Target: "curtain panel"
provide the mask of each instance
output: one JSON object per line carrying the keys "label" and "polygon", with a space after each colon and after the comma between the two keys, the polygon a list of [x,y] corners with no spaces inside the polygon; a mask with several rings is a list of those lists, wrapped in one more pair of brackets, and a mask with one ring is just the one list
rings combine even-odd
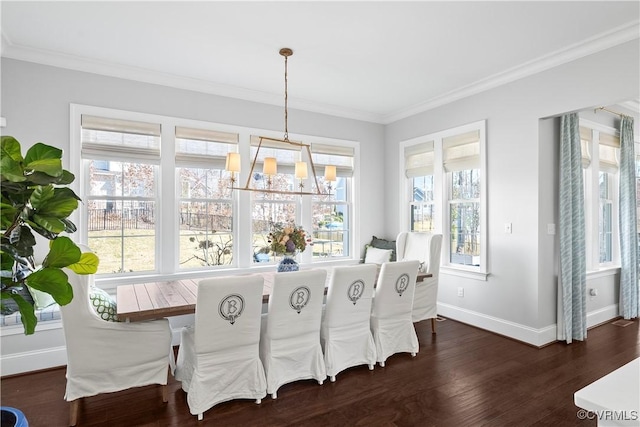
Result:
{"label": "curtain panel", "polygon": [[631,319],[639,316],[640,297],[638,277],[638,240],[636,186],[636,172],[634,146],[633,117],[622,116],[620,127],[620,169],[619,192],[619,223],[621,268],[620,281],[619,313],[625,319]]}
{"label": "curtain panel", "polygon": [[557,335],[558,339],[571,343],[573,339],[578,340],[586,340],[587,333],[586,310],[586,258],[584,198],[581,145],[579,127],[579,118],[577,113],[561,116],[560,167],[560,266],[558,293],[558,322]]}

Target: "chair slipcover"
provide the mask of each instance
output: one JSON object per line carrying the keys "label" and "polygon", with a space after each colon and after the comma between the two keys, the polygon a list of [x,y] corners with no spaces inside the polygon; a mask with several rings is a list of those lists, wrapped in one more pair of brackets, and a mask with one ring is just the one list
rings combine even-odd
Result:
{"label": "chair slipcover", "polygon": [[305,271],[279,273],[275,275],[273,286],[268,305],[268,313],[263,315],[260,346],[260,355],[264,365],[267,381],[267,391],[275,400],[279,386],[295,381],[313,378],[322,384],[327,375],[320,340],[320,330],[326,275],[325,270],[307,270]]}
{"label": "chair slipcover", "polygon": [[321,338],[327,374],[333,382],[338,373],[350,367],[367,364],[372,370],[376,362],[376,351],[370,327],[370,320],[374,286],[377,273],[377,266],[373,264],[360,264],[334,268],[328,281],[327,299],[321,327]]}
{"label": "chair slipcover", "polygon": [[388,357],[399,352],[409,352],[414,356],[418,352],[419,346],[417,336],[411,319],[415,284],[419,264],[416,260],[383,263],[378,277],[371,317],[371,327],[376,348],[377,360],[383,367]]}
{"label": "chair slipcover", "polygon": [[89,294],[89,287],[93,285],[93,275],[79,275],[69,270],[65,270],[73,290],[74,297],[70,303],[60,307],[66,343],[67,359],[66,385],[65,400],[70,401],[102,393],[113,392],[130,388],[154,384],[166,385],[170,364],[174,361],[171,344],[172,338],[168,319],[129,323],[105,321],[101,319],[90,305]]}
{"label": "chair slipcover", "polygon": [[427,319],[433,319],[437,318],[437,299],[441,253],[442,235],[423,232],[403,232],[398,235],[396,240],[398,260],[417,260],[424,264],[422,269],[424,273],[429,273],[433,276],[424,279],[416,284],[412,317],[413,322],[416,322]]}
{"label": "chair slipcover", "polygon": [[261,316],[264,279],[258,275],[222,277],[199,281],[194,325],[183,328],[181,345],[179,350],[175,378],[182,382],[182,389],[188,393],[187,400],[191,413],[201,419],[204,412],[220,402],[242,398],[259,400],[266,396],[266,384],[265,373],[259,355]]}

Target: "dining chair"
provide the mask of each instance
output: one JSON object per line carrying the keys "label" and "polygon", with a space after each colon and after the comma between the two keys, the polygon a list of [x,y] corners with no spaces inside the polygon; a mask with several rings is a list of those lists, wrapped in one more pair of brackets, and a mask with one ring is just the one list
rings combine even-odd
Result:
{"label": "dining chair", "polygon": [[421,264],[420,271],[432,275],[416,283],[412,315],[413,322],[418,322],[427,319],[431,319],[432,333],[436,333],[437,303],[440,264],[441,258],[442,235],[426,232],[402,232],[397,236],[396,243],[396,249],[398,260],[418,260]]}
{"label": "dining chair", "polygon": [[[169,323],[167,319],[130,323],[107,321],[99,317],[91,306],[89,295],[94,279],[94,275],[79,275],[65,268],[74,296],[71,302],[60,307],[66,346],[67,359],[65,400],[71,403],[70,410],[69,425],[75,426],[77,422],[80,400],[86,397],[154,384],[162,385],[162,402],[167,402],[168,398],[167,383],[169,368],[173,363],[172,338]],[[82,247],[83,252],[89,252],[88,248]]]}
{"label": "dining chair", "polygon": [[267,382],[267,393],[276,399],[278,390],[282,385],[295,381],[314,378],[321,386],[327,375],[320,340],[320,330],[326,275],[326,271],[318,269],[278,273],[274,275],[272,291],[268,303],[268,312],[262,315],[262,323],[260,343],[260,356],[264,365]]}
{"label": "dining chair", "polygon": [[419,349],[418,340],[412,320],[412,310],[415,285],[419,264],[416,260],[383,263],[378,277],[373,304],[371,318],[371,327],[376,348],[377,361],[383,368],[387,358],[395,353],[408,352],[414,357]]}
{"label": "dining chair", "polygon": [[259,354],[260,331],[264,278],[258,274],[246,276],[222,277],[201,280],[198,285],[198,290],[194,325],[183,327],[175,374],[175,378],[181,382],[182,389],[187,393],[187,401],[191,414],[198,416],[198,420],[203,420],[203,413],[218,403],[234,399],[255,399],[258,405],[266,394],[266,383],[265,374]]}
{"label": "dining chair", "polygon": [[328,278],[328,286],[326,303],[321,326],[321,340],[327,374],[333,383],[338,373],[350,367],[367,364],[372,371],[376,362],[376,354],[375,345],[370,327],[370,321],[373,293],[377,272],[377,264],[359,264],[349,266],[335,267]]}

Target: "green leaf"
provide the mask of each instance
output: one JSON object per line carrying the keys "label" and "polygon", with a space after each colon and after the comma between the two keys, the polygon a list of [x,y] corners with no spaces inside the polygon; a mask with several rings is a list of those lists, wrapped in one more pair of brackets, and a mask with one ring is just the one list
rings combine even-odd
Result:
{"label": "green leaf", "polygon": [[13,223],[18,212],[13,206],[8,204],[2,203],[0,206],[0,229],[7,230]]}
{"label": "green leaf", "polygon": [[76,194],[71,190],[67,188],[55,188],[53,191],[54,197],[41,205],[38,209],[38,214],[52,216],[54,216],[60,219],[67,217],[77,209],[78,205],[78,199]]}
{"label": "green leaf", "polygon": [[37,143],[28,149],[24,159],[25,164],[24,167],[27,170],[40,171],[54,177],[58,177],[62,175],[62,150],[42,143]]}
{"label": "green leaf", "polygon": [[35,333],[35,327],[37,323],[37,319],[34,312],[34,306],[23,298],[21,295],[8,292],[3,292],[2,298],[5,299],[7,294],[15,301],[18,306],[21,315],[21,319],[25,333],[25,335],[29,335]]}
{"label": "green leaf", "polygon": [[63,171],[62,175],[58,178],[57,184],[62,185],[67,185],[71,183],[75,180],[75,175],[70,172],[67,170],[63,170]]}
{"label": "green leaf", "polygon": [[47,201],[51,200],[54,196],[54,189],[53,185],[49,185],[43,186],[37,185],[30,197],[30,203],[34,209],[39,210],[46,206]]}
{"label": "green leaf", "polygon": [[65,225],[66,226],[65,231],[65,232],[69,233],[73,233],[78,230],[77,229],[74,223],[69,220],[65,218],[61,220]]}
{"label": "green leaf", "polygon": [[[47,231],[56,234],[63,232],[65,230],[66,226],[60,219],[54,216],[46,215],[35,214],[33,217],[33,222],[35,222],[38,226]],[[28,224],[31,225],[31,223]]]}
{"label": "green leaf", "polygon": [[24,171],[22,167],[21,163],[15,161],[9,157],[3,155],[0,161],[0,166],[1,176],[3,181],[16,182],[22,182],[27,180],[24,175]]}
{"label": "green leaf", "polygon": [[21,152],[21,147],[19,142],[12,136],[2,136],[0,139],[0,151],[3,157],[7,157],[19,163],[23,161],[23,158]]}
{"label": "green leaf", "polygon": [[81,250],[69,237],[63,236],[59,236],[51,241],[49,252],[43,263],[44,267],[62,268],[78,262],[81,260]]}
{"label": "green leaf", "polygon": [[71,286],[68,282],[68,276],[62,269],[58,268],[46,267],[31,274],[26,280],[26,284],[31,287],[51,295],[58,304],[65,305],[69,303],[73,297],[73,291]]}
{"label": "green leaf", "polygon": [[99,264],[99,258],[92,252],[82,253],[79,263],[71,264],[67,267],[78,274],[96,274]]}

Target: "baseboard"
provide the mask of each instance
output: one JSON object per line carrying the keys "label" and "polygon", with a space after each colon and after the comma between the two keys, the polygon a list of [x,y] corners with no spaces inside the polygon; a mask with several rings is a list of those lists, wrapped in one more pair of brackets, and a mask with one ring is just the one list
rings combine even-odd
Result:
{"label": "baseboard", "polygon": [[597,310],[587,313],[587,328],[591,328],[600,325],[609,321],[619,316],[618,311],[619,304],[613,304]]}
{"label": "baseboard", "polygon": [[7,354],[3,354],[1,358],[1,363],[0,367],[1,371],[0,375],[4,376],[51,368],[66,365],[67,361],[66,346],[58,347],[20,353]]}
{"label": "baseboard", "polygon": [[[539,329],[498,318],[470,310],[439,302],[438,305],[438,314],[443,316],[523,342],[537,347],[541,347],[557,341],[557,325],[553,324]],[[618,305],[615,304],[587,313],[587,327],[590,328],[604,323],[618,317]]]}

